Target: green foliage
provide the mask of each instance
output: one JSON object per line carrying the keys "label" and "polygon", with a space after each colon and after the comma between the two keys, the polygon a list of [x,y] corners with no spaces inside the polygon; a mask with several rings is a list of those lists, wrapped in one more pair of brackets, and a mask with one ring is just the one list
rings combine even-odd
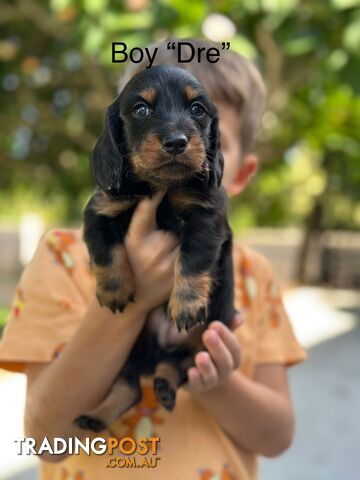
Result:
{"label": "green foliage", "polygon": [[111,0],[11,0],[2,2],[0,50],[0,125],[1,129],[0,148],[5,152],[0,158],[0,215],[15,219],[22,213],[21,197],[25,206],[40,211],[59,222],[79,219],[84,202],[93,185],[89,170],[89,156],[96,138],[101,131],[105,107],[115,95],[117,82],[123,66],[111,63],[111,41],[125,41],[130,47],[141,46],[170,34],[180,36],[202,36],[202,23],[208,14],[216,12],[227,16],[235,23],[238,32],[231,41],[232,48],[258,61],[268,86],[268,107],[258,145],[262,169],[245,193],[232,202],[232,218],[235,229],[252,225],[283,225],[304,223],[317,203],[322,205],[321,228],[359,228],[360,224],[360,102],[359,98],[360,30],[360,12],[358,0],[327,0],[320,2],[305,0],[222,0],[216,2],[173,0],[129,0],[122,2]]}
{"label": "green foliage", "polygon": [[5,308],[1,308],[0,306],[0,336],[3,329],[6,324],[9,313],[9,310]]}

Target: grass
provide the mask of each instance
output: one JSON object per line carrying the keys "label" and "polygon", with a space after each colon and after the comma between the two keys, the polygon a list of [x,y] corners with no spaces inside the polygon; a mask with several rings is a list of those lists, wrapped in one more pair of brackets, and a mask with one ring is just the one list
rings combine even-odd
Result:
{"label": "grass", "polygon": [[6,323],[7,318],[9,313],[9,309],[8,308],[0,307],[0,335]]}

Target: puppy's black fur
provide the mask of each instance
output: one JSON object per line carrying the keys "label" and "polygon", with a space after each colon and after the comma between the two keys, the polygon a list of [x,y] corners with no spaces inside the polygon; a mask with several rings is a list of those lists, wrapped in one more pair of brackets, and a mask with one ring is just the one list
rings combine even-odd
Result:
{"label": "puppy's black fur", "polygon": [[154,196],[159,191],[166,192],[157,210],[157,228],[175,233],[180,241],[180,252],[175,269],[175,280],[169,303],[154,315],[158,317],[167,312],[167,318],[160,320],[176,322],[179,330],[183,328],[189,331],[185,339],[175,345],[161,344],[156,326],[159,321],[149,318],[116,382],[102,404],[94,411],[80,417],[76,421],[79,426],[97,431],[104,428],[140,399],[139,375],[155,374],[154,387],[161,404],[171,411],[175,405],[176,389],[186,381],[186,369],[193,364],[194,354],[202,348],[201,335],[209,322],[217,319],[229,326],[234,314],[233,301],[232,238],[227,219],[227,197],[221,185],[223,168],[217,112],[201,85],[189,72],[176,67],[165,65],[146,70],[133,77],[107,110],[105,128],[94,149],[92,162],[97,188],[84,211],[84,239],[87,245],[97,283],[97,296],[100,304],[109,307],[113,312],[124,309],[129,301],[136,301],[132,270],[124,246],[124,239],[136,205],[141,198]]}

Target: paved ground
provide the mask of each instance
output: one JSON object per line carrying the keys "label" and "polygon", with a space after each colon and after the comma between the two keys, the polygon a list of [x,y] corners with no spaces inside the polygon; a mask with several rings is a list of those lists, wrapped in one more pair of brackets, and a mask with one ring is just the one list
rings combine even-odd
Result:
{"label": "paved ground", "polygon": [[261,480],[360,480],[360,328],[357,329],[311,349],[307,363],[292,369],[290,379],[297,415],[297,431],[295,441],[291,449],[278,459],[262,461]]}
{"label": "paved ground", "polygon": [[[261,460],[261,480],[360,480],[360,309],[360,292],[333,291],[307,288],[291,291],[286,297],[286,306],[293,320],[295,329],[299,338],[309,349],[309,358],[305,364],[294,367],[289,370],[297,417],[297,434],[292,448],[278,459]],[[24,398],[24,380],[21,375],[5,375],[0,373],[0,397],[1,401],[0,420],[0,480],[37,480],[36,460],[30,457],[17,457],[12,439],[22,436],[21,421]]]}
{"label": "paved ground", "polygon": [[306,363],[290,368],[289,373],[297,420],[297,429],[294,444],[287,452],[277,459],[261,460],[261,480],[360,480],[360,474],[360,297],[360,293],[340,290],[325,290],[313,288],[301,288],[287,295],[286,300],[287,309],[293,321],[298,338],[308,347],[308,359]]}
{"label": "paved ground", "polygon": [[38,469],[37,464],[33,466],[29,467],[14,474],[9,476],[9,475],[3,477],[0,475],[0,479],[4,478],[4,480],[37,480],[38,478]]}

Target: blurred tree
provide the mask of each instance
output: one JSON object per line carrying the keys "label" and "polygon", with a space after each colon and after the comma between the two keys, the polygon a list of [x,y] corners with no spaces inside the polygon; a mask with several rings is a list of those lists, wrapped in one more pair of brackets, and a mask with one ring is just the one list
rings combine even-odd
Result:
{"label": "blurred tree", "polygon": [[127,0],[123,2],[108,0],[13,0],[2,2],[1,10],[0,67],[1,132],[0,147],[4,152],[0,159],[0,215],[17,216],[21,210],[19,202],[29,209],[24,192],[31,190],[30,200],[49,207],[57,222],[79,219],[84,201],[92,187],[88,164],[90,152],[102,126],[105,107],[115,94],[117,81],[123,67],[111,62],[111,41],[125,41],[130,47],[141,46],[170,34],[179,36],[202,35],[205,19],[214,12],[224,15],[234,23],[237,31],[231,40],[232,48],[258,61],[268,86],[268,104],[257,149],[263,164],[262,171],[244,194],[232,203],[234,229],[255,225],[307,225],[309,230],[327,228],[358,228],[360,224],[360,102],[359,98],[360,50],[360,12],[358,0],[325,0],[319,3],[308,0],[222,0],[209,2],[194,0],[190,4],[184,0]]}

